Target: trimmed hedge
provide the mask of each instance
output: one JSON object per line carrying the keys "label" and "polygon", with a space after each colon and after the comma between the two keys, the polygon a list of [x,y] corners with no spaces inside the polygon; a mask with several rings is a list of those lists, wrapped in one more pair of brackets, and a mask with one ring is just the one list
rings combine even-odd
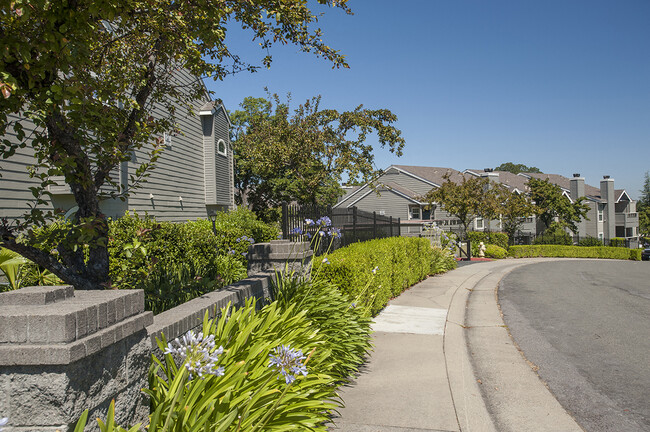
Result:
{"label": "trimmed hedge", "polygon": [[485,252],[485,256],[489,258],[501,259],[506,258],[507,254],[507,250],[502,247],[498,246],[499,245],[487,244]]}
{"label": "trimmed hedge", "polygon": [[393,237],[352,244],[327,255],[315,258],[312,273],[313,277],[326,279],[336,285],[340,290],[354,299],[373,316],[383,309],[390,299],[397,296],[409,287],[430,275],[446,271],[456,266],[456,262],[446,251],[432,248],[428,240],[421,238]]}
{"label": "trimmed hedge", "polygon": [[504,249],[508,249],[508,235],[504,233],[498,232],[487,232],[471,231],[467,233],[467,238],[470,240],[472,248],[472,256],[478,256],[478,251],[479,243],[482,242],[486,245],[491,244],[496,245]]}
{"label": "trimmed hedge", "polygon": [[510,246],[507,253],[514,258],[537,257],[556,257],[579,258],[594,258],[634,260],[641,260],[641,255],[640,250],[601,246],[597,247],[567,246],[557,245],[530,245],[526,246]]}

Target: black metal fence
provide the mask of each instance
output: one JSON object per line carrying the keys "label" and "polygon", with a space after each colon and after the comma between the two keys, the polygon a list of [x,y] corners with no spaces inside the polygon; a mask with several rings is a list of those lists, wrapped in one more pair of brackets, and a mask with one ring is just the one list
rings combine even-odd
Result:
{"label": "black metal fence", "polygon": [[[321,242],[326,248],[331,244],[330,250],[334,250],[352,243],[374,239],[396,236],[400,236],[400,229],[401,219],[360,210],[355,207],[347,208],[333,208],[329,206],[297,205],[282,204],[282,226],[283,238],[294,241],[303,240],[310,240],[319,231],[319,227],[305,222],[309,219],[315,222],[319,219],[326,216],[330,219],[332,229],[329,230],[329,236],[324,236],[325,240]],[[320,249],[317,253],[324,251]]]}
{"label": "black metal fence", "polygon": [[532,233],[527,233],[519,232],[513,237],[514,245],[552,244],[561,245],[597,246],[611,246],[631,248],[637,248],[640,242],[635,238],[625,238],[601,239],[590,236],[585,236],[565,234],[544,234],[536,235]]}

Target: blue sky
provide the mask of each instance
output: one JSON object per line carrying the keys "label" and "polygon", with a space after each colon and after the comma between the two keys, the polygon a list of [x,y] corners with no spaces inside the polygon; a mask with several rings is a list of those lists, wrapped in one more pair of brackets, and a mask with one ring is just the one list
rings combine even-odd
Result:
{"label": "blue sky", "polygon": [[[326,13],[320,20],[325,42],[345,54],[351,69],[332,69],[330,64],[290,45],[272,48],[273,65],[254,74],[239,73],[219,82],[205,81],[215,98],[222,98],[227,108],[234,111],[245,96],[265,97],[264,87],[283,96],[290,91],[296,105],[313,96],[322,95],[321,107],[350,110],[361,104],[369,108],[388,108],[400,118],[397,124],[407,142],[401,159],[380,148],[374,152],[378,169],[394,164],[452,167],[456,169],[493,167],[507,161],[539,167],[543,172],[563,174],[581,173],[595,187],[605,173],[615,179],[616,188],[624,188],[636,198],[645,172],[650,170],[650,0],[489,0],[410,0],[401,2],[378,0],[349,0],[352,17],[334,9],[315,8]],[[229,47],[248,61],[259,64],[264,54],[245,32],[231,31]]]}

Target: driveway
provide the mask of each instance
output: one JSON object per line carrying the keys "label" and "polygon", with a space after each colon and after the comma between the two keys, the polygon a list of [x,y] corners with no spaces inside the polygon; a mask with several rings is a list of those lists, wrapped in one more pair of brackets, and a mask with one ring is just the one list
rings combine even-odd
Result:
{"label": "driveway", "polygon": [[542,262],[517,268],[502,279],[498,292],[498,297],[504,320],[518,346],[560,403],[587,432],[612,431],[650,431],[650,263],[642,262],[603,260],[564,260],[552,262]]}

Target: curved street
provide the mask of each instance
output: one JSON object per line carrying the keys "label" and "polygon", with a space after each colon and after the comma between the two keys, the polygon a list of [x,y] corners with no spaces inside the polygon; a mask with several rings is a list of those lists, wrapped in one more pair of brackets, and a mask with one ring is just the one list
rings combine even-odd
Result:
{"label": "curved street", "polygon": [[517,268],[503,278],[499,287],[498,298],[505,323],[518,346],[560,403],[587,432],[614,431],[650,431],[650,268],[647,262],[596,260],[563,260],[552,262],[541,262]]}

